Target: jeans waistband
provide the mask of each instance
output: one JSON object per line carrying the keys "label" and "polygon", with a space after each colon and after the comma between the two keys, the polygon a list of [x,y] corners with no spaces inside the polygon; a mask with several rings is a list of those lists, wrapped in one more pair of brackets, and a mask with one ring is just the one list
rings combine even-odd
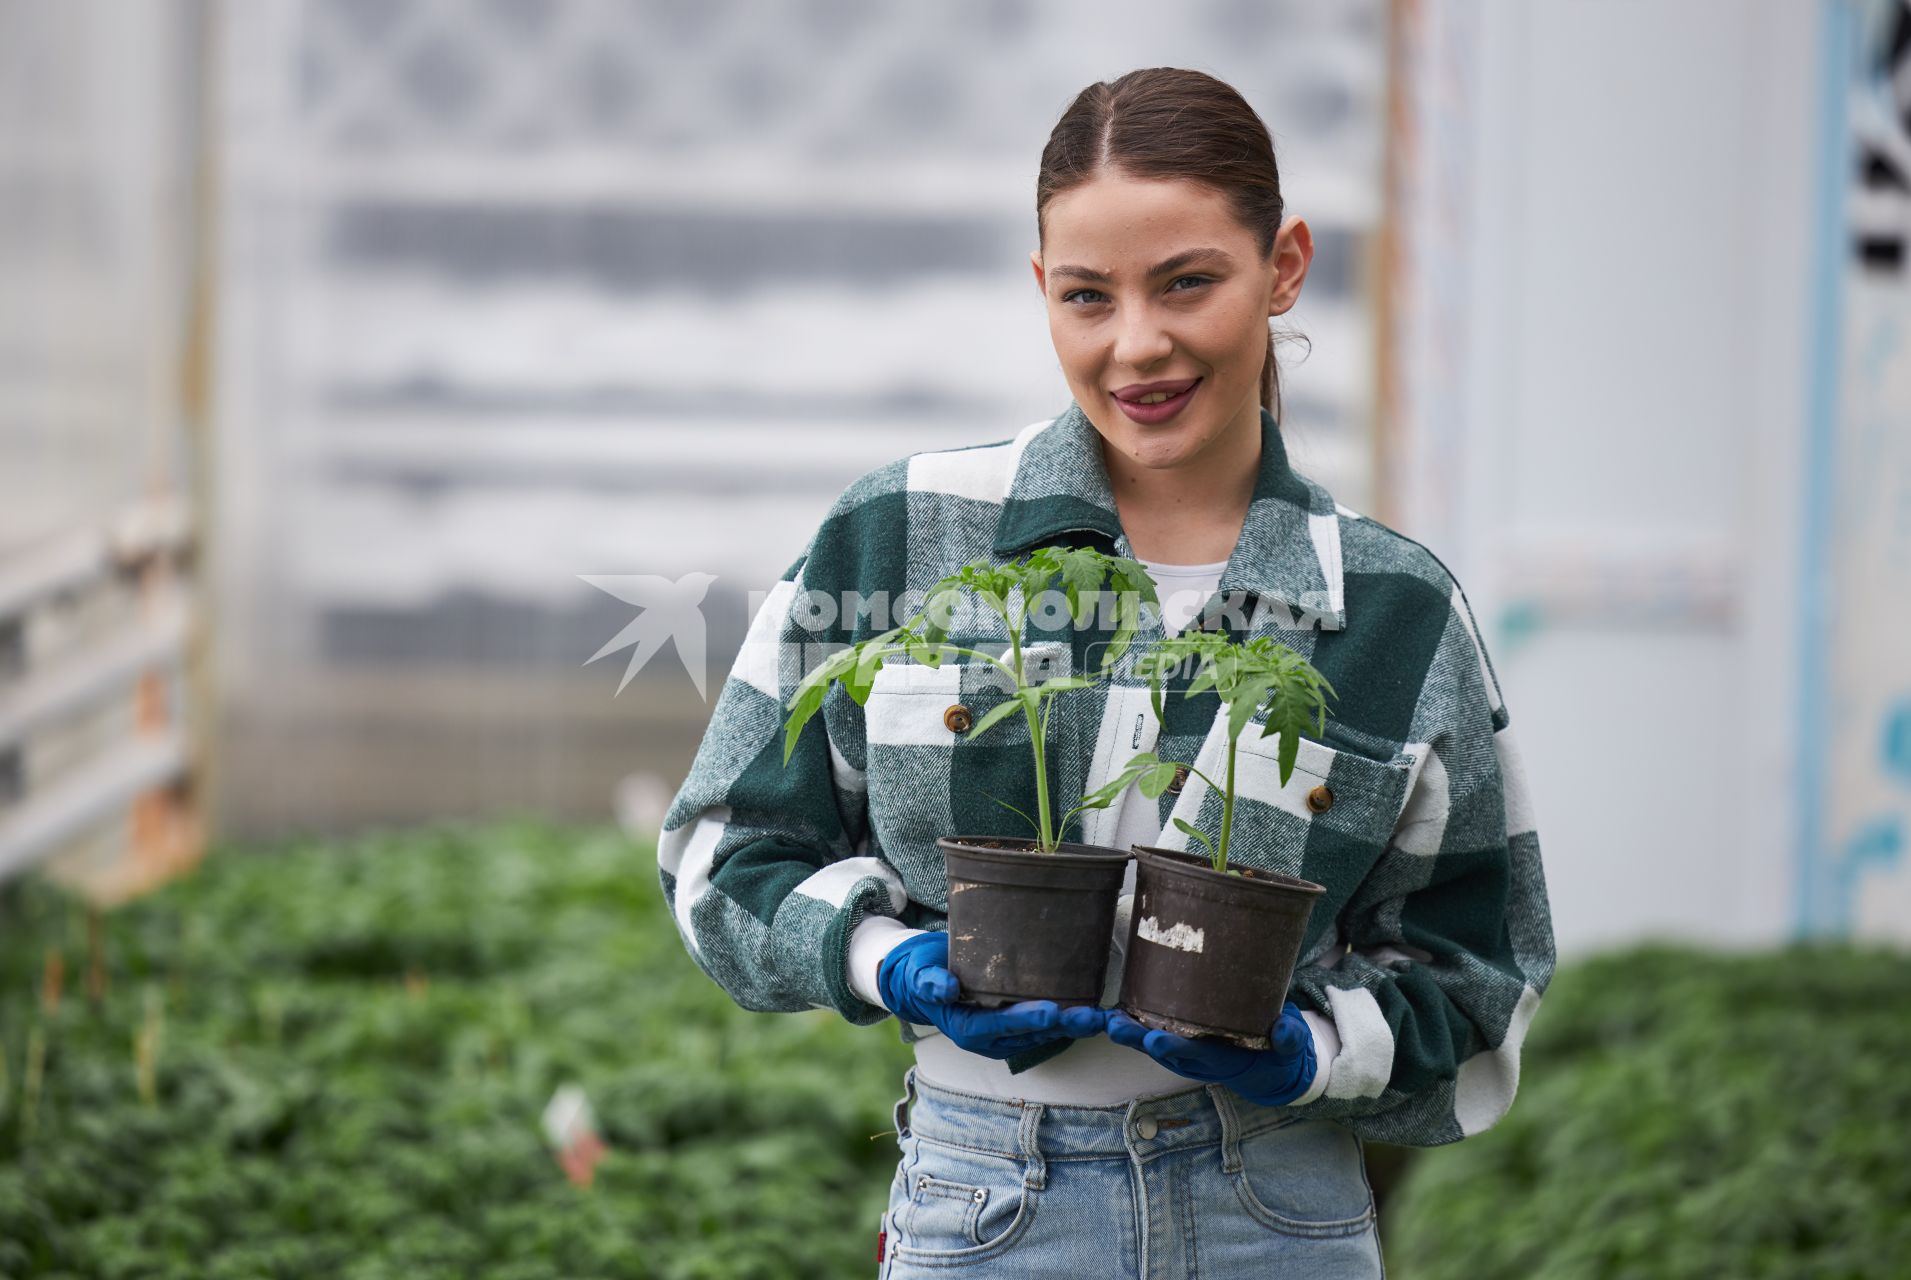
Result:
{"label": "jeans waistband", "polygon": [[1245,1137],[1304,1120],[1282,1109],[1249,1102],[1219,1084],[1192,1084],[1187,1090],[1104,1106],[1046,1103],[984,1096],[948,1088],[920,1076],[913,1065],[904,1073],[905,1094],[895,1107],[896,1132],[930,1141],[1027,1161],[1038,1167],[1046,1160],[1134,1157],[1144,1161],[1174,1150],[1218,1144],[1229,1173],[1242,1167],[1237,1144]]}

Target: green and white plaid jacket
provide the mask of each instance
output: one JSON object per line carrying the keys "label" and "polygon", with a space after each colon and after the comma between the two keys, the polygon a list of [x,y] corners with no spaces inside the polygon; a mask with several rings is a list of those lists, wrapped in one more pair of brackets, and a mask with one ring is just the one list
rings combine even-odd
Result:
{"label": "green and white plaid jacket", "polygon": [[[1263,409],[1260,473],[1245,525],[1202,622],[1241,637],[1266,634],[1306,656],[1336,688],[1321,739],[1303,738],[1293,777],[1281,784],[1272,739],[1250,725],[1239,738],[1231,859],[1321,883],[1290,992],[1332,1053],[1293,1112],[1336,1120],[1369,1140],[1429,1147],[1490,1128],[1512,1105],[1523,1038],[1555,968],[1554,942],[1534,819],[1501,691],[1460,585],[1422,545],[1337,503],[1321,486],[1291,469],[1275,419]],[[1035,812],[1028,728],[1014,715],[969,741],[947,727],[943,713],[959,701],[977,721],[1009,693],[993,667],[961,657],[934,668],[893,659],[878,672],[866,706],[835,686],[783,765],[784,707],[801,676],[830,651],[904,621],[932,583],[979,556],[1006,561],[1044,544],[1087,545],[1130,557],[1093,426],[1076,403],[996,444],[916,454],[873,469],[847,488],[757,614],[658,840],[660,883],[690,955],[742,1007],[765,1012],[831,1008],[858,1025],[892,1016],[858,994],[847,967],[850,938],[864,919],[883,916],[915,929],[945,927],[946,885],[938,835],[1028,835],[1025,823],[991,796]],[[1045,755],[1058,815],[1145,749],[1223,777],[1226,719],[1212,691],[1187,699],[1171,685],[1162,726],[1130,659],[1163,631],[1151,615],[1110,677],[1055,699]],[[1024,641],[1031,674],[1095,670],[1109,633],[1100,624],[1046,631],[1032,611]],[[1195,776],[1158,802],[1162,847],[1187,848],[1177,817],[1217,839],[1222,798]],[[979,606],[951,642],[1001,653],[1008,639],[997,617]],[[1107,844],[1119,819],[1115,808],[1077,815],[1065,838]],[[1067,1050],[1066,1040],[1010,1061],[1015,1070]],[[1314,813],[1306,796],[1324,781],[1333,801]],[[899,1021],[905,1042],[923,1033]]]}

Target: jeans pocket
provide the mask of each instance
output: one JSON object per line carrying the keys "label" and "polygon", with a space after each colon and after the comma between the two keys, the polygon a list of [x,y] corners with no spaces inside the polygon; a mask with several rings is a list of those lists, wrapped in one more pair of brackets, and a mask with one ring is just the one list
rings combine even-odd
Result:
{"label": "jeans pocket", "polygon": [[896,1189],[901,1201],[892,1217],[894,1251],[899,1258],[947,1264],[981,1261],[999,1257],[1024,1237],[1032,1222],[1037,1194],[1024,1184],[1025,1163],[1021,1159],[923,1140],[912,1135],[909,1141],[911,1156],[903,1165],[904,1184]]}
{"label": "jeans pocket", "polygon": [[1364,1167],[1364,1154],[1355,1135],[1344,1127],[1325,1120],[1292,1119],[1242,1138],[1239,1145],[1244,1167],[1233,1176],[1237,1193],[1247,1213],[1263,1226],[1286,1235],[1313,1238],[1351,1236],[1374,1228],[1376,1217],[1374,1200]]}

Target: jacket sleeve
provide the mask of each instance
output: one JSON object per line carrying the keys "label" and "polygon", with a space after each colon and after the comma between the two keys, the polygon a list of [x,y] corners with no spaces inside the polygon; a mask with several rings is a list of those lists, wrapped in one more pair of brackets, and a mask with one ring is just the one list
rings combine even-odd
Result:
{"label": "jacket sleeve", "polygon": [[1509,1110],[1517,1088],[1522,1041],[1551,977],[1556,956],[1540,851],[1523,768],[1496,678],[1465,597],[1455,582],[1448,621],[1419,695],[1413,737],[1427,746],[1391,840],[1339,917],[1341,935],[1320,960],[1297,967],[1290,995],[1315,1033],[1318,1065],[1315,1081],[1290,1107],[1299,1113],[1338,1120],[1365,1139],[1412,1146],[1444,1145],[1490,1128]]}
{"label": "jacket sleeve", "polygon": [[864,920],[896,920],[908,902],[901,877],[877,851],[869,851],[862,710],[839,686],[832,687],[821,712],[805,726],[786,765],[783,761],[785,706],[805,672],[851,638],[823,597],[838,596],[838,577],[853,576],[854,545],[828,521],[758,609],[722,690],[690,770],[665,817],[657,846],[663,896],[687,949],[699,967],[745,1009],[780,1013],[830,1007],[856,1025],[878,1022],[890,1013],[850,982],[849,944]]}

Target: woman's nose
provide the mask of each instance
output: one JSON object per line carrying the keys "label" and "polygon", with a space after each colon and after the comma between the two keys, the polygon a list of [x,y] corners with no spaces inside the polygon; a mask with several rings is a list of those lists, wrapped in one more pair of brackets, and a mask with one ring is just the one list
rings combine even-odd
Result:
{"label": "woman's nose", "polygon": [[1138,370],[1159,364],[1172,350],[1173,343],[1165,328],[1147,307],[1128,308],[1118,320],[1114,348],[1111,354],[1117,363]]}

